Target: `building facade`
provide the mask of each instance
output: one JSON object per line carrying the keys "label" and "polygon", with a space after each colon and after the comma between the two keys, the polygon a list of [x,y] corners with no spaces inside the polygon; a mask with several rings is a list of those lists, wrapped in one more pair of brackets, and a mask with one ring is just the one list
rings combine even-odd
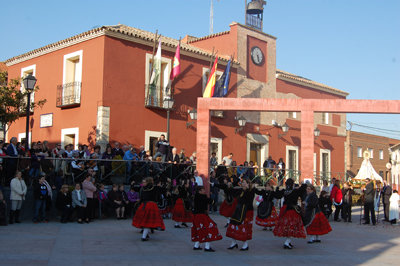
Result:
{"label": "building facade", "polygon": [[[160,134],[166,133],[167,115],[164,100],[164,92],[168,85],[172,61],[178,41],[161,35],[162,51],[162,66],[159,85],[156,92],[150,92],[148,87],[155,45],[155,34],[120,24],[113,26],[104,26],[6,60],[9,77],[23,77],[29,74],[36,76],[40,89],[34,97],[38,99],[47,99],[47,103],[41,108],[34,110],[31,121],[29,141],[47,140],[52,143],[73,144],[77,147],[78,143],[101,144],[117,141],[137,146],[144,145],[146,149],[155,152],[153,144]],[[188,156],[196,149],[196,123],[189,118],[188,111],[196,109],[197,98],[201,97],[207,81],[210,64],[213,60],[213,51],[218,51],[219,60],[217,76],[222,75],[229,58],[233,56],[233,64],[227,98],[284,98],[345,99],[348,93],[288,72],[276,69],[276,38],[238,23],[231,23],[229,31],[198,38],[187,36],[181,42],[181,74],[172,82],[174,106],[170,113],[170,143],[179,149],[184,148]],[[245,112],[224,111],[212,113],[211,126],[211,151],[216,152],[219,160],[231,151],[238,164],[252,160],[259,166],[271,155],[277,162],[280,157],[294,173],[298,172],[300,161],[300,114],[283,112]],[[343,176],[345,171],[346,115],[322,113],[315,116],[315,127],[321,133],[315,140],[314,167],[315,175],[325,178],[338,175]],[[15,135],[20,140],[25,138],[25,118],[23,117],[8,130],[8,139]],[[237,117],[244,117],[247,122],[244,127],[238,127]],[[289,126],[288,132],[281,131],[284,124]]]}
{"label": "building facade", "polygon": [[392,183],[391,176],[391,171],[387,164],[391,162],[391,157],[393,154],[390,150],[393,145],[399,142],[399,140],[394,139],[382,136],[375,135],[359,132],[349,130],[347,132],[348,144],[347,151],[349,159],[347,163],[347,171],[350,177],[353,177],[357,174],[364,159],[363,156],[364,151],[368,151],[370,155],[370,161],[375,170],[383,179],[389,183]]}

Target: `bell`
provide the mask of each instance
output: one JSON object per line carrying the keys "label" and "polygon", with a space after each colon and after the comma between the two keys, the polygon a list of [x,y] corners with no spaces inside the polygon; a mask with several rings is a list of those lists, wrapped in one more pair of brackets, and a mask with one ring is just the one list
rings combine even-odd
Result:
{"label": "bell", "polygon": [[263,6],[266,5],[266,1],[260,0],[252,0],[252,1],[248,3],[247,8],[247,14],[262,14],[263,12]]}

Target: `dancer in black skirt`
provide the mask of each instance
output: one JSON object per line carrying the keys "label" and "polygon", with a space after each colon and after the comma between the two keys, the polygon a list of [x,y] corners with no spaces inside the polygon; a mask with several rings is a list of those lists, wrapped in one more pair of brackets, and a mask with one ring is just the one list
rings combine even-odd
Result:
{"label": "dancer in black skirt", "polygon": [[210,247],[210,242],[215,241],[222,239],[222,237],[218,230],[216,223],[209,217],[207,213],[208,205],[212,204],[212,200],[207,197],[205,190],[203,186],[197,187],[197,192],[194,199],[193,225],[191,229],[191,238],[193,242],[195,242],[193,249],[196,250],[201,250],[200,243],[205,243],[205,247],[204,251],[209,252],[213,252],[216,251]]}
{"label": "dancer in black skirt", "polygon": [[142,241],[146,241],[150,238],[148,234],[151,229],[158,229],[165,230],[165,226],[158,207],[157,204],[159,197],[159,192],[158,188],[153,185],[153,180],[150,176],[143,181],[143,186],[140,191],[140,205],[135,214],[132,221],[132,226],[143,229]]}

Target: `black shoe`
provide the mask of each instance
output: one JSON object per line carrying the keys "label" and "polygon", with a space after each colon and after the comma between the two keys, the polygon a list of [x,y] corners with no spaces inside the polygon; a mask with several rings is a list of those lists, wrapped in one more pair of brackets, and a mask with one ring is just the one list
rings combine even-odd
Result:
{"label": "black shoe", "polygon": [[319,243],[321,243],[321,240],[319,239],[315,240],[314,241],[314,242]]}
{"label": "black shoe", "polygon": [[364,222],[363,225],[371,224],[369,222]]}
{"label": "black shoe", "polygon": [[232,246],[227,248],[227,249],[231,250],[235,248],[238,248],[238,244],[236,244]]}
{"label": "black shoe", "polygon": [[333,221],[337,222],[340,222],[342,220],[340,219],[337,219]]}
{"label": "black shoe", "polygon": [[200,247],[193,247],[193,250],[201,250],[203,249],[199,246]]}
{"label": "black shoe", "polygon": [[317,242],[316,240],[310,240],[306,242],[309,244],[311,244]]}
{"label": "black shoe", "polygon": [[350,220],[346,221],[349,223],[352,223],[352,221]]}
{"label": "black shoe", "polygon": [[154,233],[154,229],[151,229],[151,233],[153,234]]}
{"label": "black shoe", "polygon": [[176,225],[173,227],[178,228],[183,228],[179,225]]}
{"label": "black shoe", "polygon": [[290,245],[288,245],[284,244],[283,247],[285,249],[291,249],[294,248]]}
{"label": "black shoe", "polygon": [[79,224],[83,224],[83,221],[78,221]]}
{"label": "black shoe", "polygon": [[249,250],[249,246],[245,247],[247,248],[241,248],[240,251],[245,251]]}
{"label": "black shoe", "polygon": [[289,242],[289,245],[292,249],[294,247],[291,242],[290,244]]}
{"label": "black shoe", "polygon": [[147,238],[141,238],[142,241],[146,241],[150,240],[146,237]]}
{"label": "black shoe", "polygon": [[211,248],[207,249],[204,249],[205,252],[215,252],[215,250]]}
{"label": "black shoe", "polygon": [[189,226],[185,223],[182,223],[181,225],[187,228]]}

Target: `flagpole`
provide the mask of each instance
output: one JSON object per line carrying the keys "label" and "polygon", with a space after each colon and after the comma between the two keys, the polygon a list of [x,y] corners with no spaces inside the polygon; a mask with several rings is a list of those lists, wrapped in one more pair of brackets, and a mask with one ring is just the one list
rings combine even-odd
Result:
{"label": "flagpole", "polygon": [[152,58],[152,62],[150,71],[149,76],[149,80],[146,82],[148,82],[147,87],[147,93],[146,100],[148,104],[150,92],[149,84],[150,85],[151,76],[153,71],[154,65],[154,58],[156,46],[157,41],[158,29],[157,29],[155,34],[153,47]]}

